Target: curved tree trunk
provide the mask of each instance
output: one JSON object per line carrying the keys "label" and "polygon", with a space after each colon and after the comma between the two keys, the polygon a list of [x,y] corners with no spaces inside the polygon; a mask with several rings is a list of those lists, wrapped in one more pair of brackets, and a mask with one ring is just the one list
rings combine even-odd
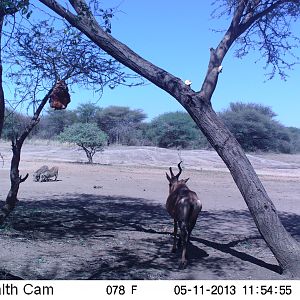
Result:
{"label": "curved tree trunk", "polygon": [[22,147],[25,140],[33,129],[39,122],[39,116],[42,110],[46,104],[53,89],[52,87],[50,90],[40,103],[34,115],[29,123],[19,137],[18,137],[12,141],[12,150],[13,154],[11,162],[10,172],[10,176],[11,186],[7,196],[4,205],[0,209],[0,224],[2,224],[14,209],[18,202],[18,198],[17,198],[20,185],[23,182],[27,179],[29,174],[26,174],[25,177],[20,176],[19,171],[19,167]]}
{"label": "curved tree trunk", "polygon": [[286,231],[281,222],[274,206],[252,166],[241,147],[231,133],[225,126],[213,110],[210,105],[206,105],[205,109],[199,110],[195,108],[190,109],[190,113],[197,124],[202,130],[214,148],[227,166],[246,203],[260,233],[278,261],[284,273],[290,273],[289,275],[300,278],[300,244]]}
{"label": "curved tree trunk", "polygon": [[88,163],[91,164],[93,164],[93,155],[92,150],[90,150],[82,144],[77,144],[78,146],[84,150],[86,155],[88,159]]}
{"label": "curved tree trunk", "polygon": [[210,101],[217,84],[221,63],[232,43],[258,19],[266,15],[280,5],[282,1],[275,2],[263,11],[256,14],[254,10],[245,14],[247,1],[239,1],[234,13],[230,26],[216,49],[211,49],[207,73],[200,91],[196,92],[186,85],[178,78],[139,56],[125,45],[114,38],[103,30],[89,11],[84,0],[69,0],[78,15],[75,15],[54,0],[39,0],[68,21],[73,26],[77,28],[101,48],[120,62],[147,79],[171,95],[186,109],[230,170],[232,176],[239,189],[262,236],[273,253],[284,273],[288,273],[292,277],[300,278],[300,244],[290,236],[281,223],[275,208],[253,168],[241,147],[234,137],[213,110]]}
{"label": "curved tree trunk", "polygon": [[5,103],[3,87],[3,80],[2,75],[3,71],[2,62],[2,54],[1,56],[2,42],[1,38],[2,36],[2,32],[4,17],[4,15],[0,13],[0,138],[2,134],[3,125],[4,123],[5,107]]}
{"label": "curved tree trunk", "polygon": [[85,150],[87,158],[88,158],[88,162],[89,164],[93,164],[93,158],[91,154],[88,150]]}

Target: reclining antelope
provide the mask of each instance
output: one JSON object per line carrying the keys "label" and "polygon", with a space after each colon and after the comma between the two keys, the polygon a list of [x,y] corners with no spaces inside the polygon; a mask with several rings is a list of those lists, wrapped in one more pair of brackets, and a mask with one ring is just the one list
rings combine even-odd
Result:
{"label": "reclining antelope", "polygon": [[180,229],[180,235],[178,244],[182,244],[182,248],[181,267],[185,267],[187,263],[187,246],[189,241],[190,235],[197,221],[198,215],[202,208],[202,205],[195,192],[190,190],[185,183],[190,179],[183,179],[179,180],[182,170],[181,166],[182,160],[178,165],[179,173],[176,175],[174,175],[171,167],[169,168],[171,177],[166,172],[166,176],[169,182],[169,195],[166,202],[166,208],[169,214],[174,220],[174,239],[173,243],[172,252],[176,252],[176,240],[178,225]]}

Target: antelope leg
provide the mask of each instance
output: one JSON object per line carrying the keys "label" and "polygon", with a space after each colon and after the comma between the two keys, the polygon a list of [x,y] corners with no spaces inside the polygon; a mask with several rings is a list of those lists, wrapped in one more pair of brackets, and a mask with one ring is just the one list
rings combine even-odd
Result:
{"label": "antelope leg", "polygon": [[176,240],[178,227],[177,224],[177,220],[176,222],[174,218],[174,228],[173,237],[174,235],[173,243],[172,252],[176,252]]}
{"label": "antelope leg", "polygon": [[186,257],[189,235],[188,229],[187,228],[187,224],[185,222],[181,222],[179,223],[180,229],[181,237],[183,249],[182,251],[181,266],[182,267],[184,268],[185,267],[187,263],[187,259]]}

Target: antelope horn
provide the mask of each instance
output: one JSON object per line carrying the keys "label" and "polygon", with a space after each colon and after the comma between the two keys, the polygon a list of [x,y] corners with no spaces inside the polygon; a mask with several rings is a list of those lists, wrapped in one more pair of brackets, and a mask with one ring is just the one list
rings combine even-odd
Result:
{"label": "antelope horn", "polygon": [[182,169],[180,165],[182,162],[181,160],[180,163],[178,165],[179,173],[175,176],[178,180],[179,178],[180,174],[181,176],[182,170]]}
{"label": "antelope horn", "polygon": [[171,177],[175,177],[173,173],[171,166],[169,169],[170,171]]}

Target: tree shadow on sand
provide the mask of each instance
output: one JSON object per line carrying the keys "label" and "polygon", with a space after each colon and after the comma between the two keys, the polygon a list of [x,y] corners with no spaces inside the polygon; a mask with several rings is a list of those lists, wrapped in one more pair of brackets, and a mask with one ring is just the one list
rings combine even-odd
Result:
{"label": "tree shadow on sand", "polygon": [[[60,275],[53,269],[60,264],[58,259],[55,264],[37,275],[33,269],[37,268],[31,264],[30,260],[25,260],[22,271],[23,277],[33,279],[180,279],[189,278],[191,273],[199,271],[214,278],[227,279],[227,274],[238,274],[250,268],[260,268],[273,274],[280,274],[280,269],[274,260],[269,261],[266,257],[272,256],[260,236],[248,211],[203,211],[192,234],[191,243],[189,247],[189,264],[185,270],[178,269],[180,253],[170,254],[172,242],[172,221],[162,205],[149,200],[134,198],[100,196],[85,194],[70,194],[63,197],[59,196],[49,199],[20,202],[18,206],[5,225],[1,227],[0,236],[13,239],[20,239],[28,241],[67,243],[71,244],[70,248],[82,244],[81,252],[72,261],[72,254],[65,253],[69,263],[65,275]],[[280,217],[288,231],[298,239],[300,235],[300,215],[283,213]],[[97,249],[91,254],[85,256],[85,249],[93,249]],[[53,249],[53,256],[57,255],[59,248],[56,253]]]}

